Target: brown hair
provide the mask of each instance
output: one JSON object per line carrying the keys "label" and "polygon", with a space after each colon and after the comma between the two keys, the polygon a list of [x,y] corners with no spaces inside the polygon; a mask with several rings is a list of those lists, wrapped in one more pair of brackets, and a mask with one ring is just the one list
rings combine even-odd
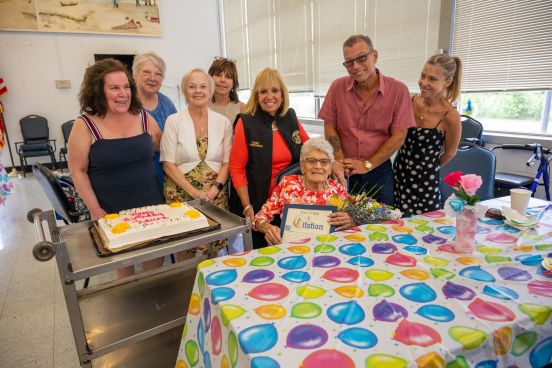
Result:
{"label": "brown hair", "polygon": [[460,58],[456,56],[450,56],[446,54],[437,54],[430,57],[426,62],[427,64],[440,66],[443,72],[444,76],[446,80],[452,78],[452,82],[446,89],[445,97],[451,103],[455,101],[460,95],[462,71],[462,63]]}
{"label": "brown hair", "polygon": [[255,115],[259,104],[259,91],[263,88],[273,86],[277,86],[280,88],[282,96],[282,107],[281,115],[285,115],[289,108],[289,96],[288,91],[279,72],[275,69],[268,67],[257,74],[251,93],[250,97],[244,109],[244,113],[252,115]]}
{"label": "brown hair", "polygon": [[84,77],[79,94],[79,100],[81,111],[91,115],[95,115],[103,117],[107,114],[107,103],[104,91],[105,77],[108,73],[121,71],[125,73],[129,82],[131,93],[131,100],[129,110],[130,113],[136,115],[141,111],[142,106],[137,97],[135,82],[127,68],[120,61],[109,58],[97,62],[86,69]]}
{"label": "brown hair", "polygon": [[[236,103],[240,101],[237,92],[239,85],[238,78],[238,74],[236,66],[234,62],[228,59],[219,57],[220,58],[215,58],[208,71],[209,76],[214,76],[223,73],[233,81],[233,86],[229,93],[229,97],[231,101]],[[213,103],[214,101],[214,97],[213,95]]]}
{"label": "brown hair", "polygon": [[343,44],[343,49],[346,47],[351,47],[355,44],[359,42],[363,42],[367,44],[370,52],[374,50],[374,48],[373,44],[371,40],[368,36],[360,34],[356,34],[358,35],[353,35],[348,38]]}

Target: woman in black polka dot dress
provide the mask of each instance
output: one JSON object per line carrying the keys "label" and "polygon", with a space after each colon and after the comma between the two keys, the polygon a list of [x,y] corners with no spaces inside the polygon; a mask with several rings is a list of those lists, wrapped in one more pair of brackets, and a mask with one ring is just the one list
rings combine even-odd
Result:
{"label": "woman in black polka dot dress", "polygon": [[440,208],[439,169],[455,156],[461,134],[461,128],[460,115],[452,104],[458,97],[460,92],[461,68],[461,60],[457,57],[453,57],[443,54],[438,54],[429,58],[424,67],[419,80],[420,94],[413,97],[412,102],[416,120],[416,127],[409,128],[405,142],[399,151],[394,164],[394,193],[395,207],[403,212],[404,217],[436,210]]}

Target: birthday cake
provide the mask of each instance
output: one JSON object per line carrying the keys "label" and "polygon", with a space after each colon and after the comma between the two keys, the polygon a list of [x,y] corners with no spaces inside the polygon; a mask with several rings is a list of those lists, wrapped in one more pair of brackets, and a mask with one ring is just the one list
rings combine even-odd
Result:
{"label": "birthday cake", "polygon": [[98,232],[102,240],[104,247],[112,251],[126,246],[149,241],[162,237],[174,235],[208,227],[210,227],[206,216],[196,209],[185,203],[176,202],[169,205],[158,205],[132,209],[122,211],[116,214],[109,214],[98,220],[97,225]]}

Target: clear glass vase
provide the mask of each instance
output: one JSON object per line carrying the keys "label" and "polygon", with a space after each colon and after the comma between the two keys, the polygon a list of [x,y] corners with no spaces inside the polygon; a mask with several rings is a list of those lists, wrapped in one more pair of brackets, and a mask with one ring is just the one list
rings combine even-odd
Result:
{"label": "clear glass vase", "polygon": [[472,253],[475,246],[475,239],[477,223],[477,214],[475,208],[471,206],[464,206],[462,210],[456,215],[456,240],[454,246],[455,253]]}

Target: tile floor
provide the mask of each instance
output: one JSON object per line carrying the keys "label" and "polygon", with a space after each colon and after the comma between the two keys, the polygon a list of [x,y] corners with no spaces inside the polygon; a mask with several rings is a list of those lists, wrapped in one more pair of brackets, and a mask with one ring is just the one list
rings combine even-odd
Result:
{"label": "tile floor", "polygon": [[51,208],[46,197],[31,174],[24,178],[13,178],[14,190],[8,197],[4,206],[0,206],[0,367],[36,367],[75,368],[80,367],[75,347],[56,264],[54,259],[47,262],[40,262],[34,259],[32,252],[33,245],[37,242],[33,226],[26,219],[27,211],[33,208],[39,208],[46,210]]}

